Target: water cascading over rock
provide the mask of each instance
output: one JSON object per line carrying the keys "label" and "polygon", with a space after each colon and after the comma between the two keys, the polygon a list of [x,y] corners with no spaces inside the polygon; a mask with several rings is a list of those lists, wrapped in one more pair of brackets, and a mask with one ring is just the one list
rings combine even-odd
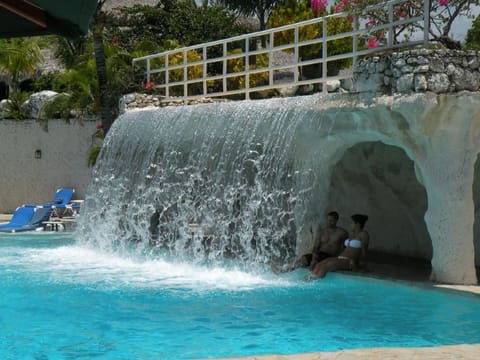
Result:
{"label": "water cascading over rock", "polygon": [[116,121],[94,173],[85,208],[87,221],[82,224],[87,238],[109,237],[106,241],[98,240],[101,246],[110,246],[126,240],[135,241],[155,249],[166,251],[176,257],[215,261],[233,257],[249,263],[264,263],[271,259],[290,259],[294,256],[298,227],[308,215],[313,190],[325,164],[320,152],[297,141],[307,136],[314,142],[315,133],[328,131],[331,125],[323,124],[297,99],[298,106],[291,106],[288,101],[269,101],[259,108],[256,103],[243,104],[235,103],[205,106],[194,106],[129,112]]}
{"label": "water cascading over rock", "polygon": [[[324,219],[325,213],[341,205],[346,220],[351,213],[364,212],[370,216],[371,249],[391,249],[401,255],[404,250],[431,257],[433,280],[457,283],[476,283],[473,226],[476,216],[472,189],[480,136],[478,122],[479,96],[475,94],[441,95],[427,93],[408,96],[337,95],[333,96],[316,95],[297,98],[210,104],[130,111],[117,118],[107,138],[93,175],[77,229],[79,239],[108,249],[135,245],[142,250],[196,262],[217,263],[232,259],[247,266],[275,261],[291,261],[295,255],[310,250],[312,242],[312,229]],[[356,169],[349,174],[360,174],[342,182],[342,186],[356,189],[351,198],[340,201],[342,192],[335,191],[334,170],[349,149],[374,142],[397,148],[396,157],[402,152],[411,164],[405,167],[395,159],[387,170],[373,168],[376,174],[368,174],[372,166],[360,163],[343,163],[342,167]],[[377,194],[371,182],[388,182],[392,176],[401,177],[395,184],[382,183],[382,193]],[[416,185],[397,186],[406,178],[415,179]],[[387,198],[395,201],[376,199],[387,191],[392,193]],[[403,169],[414,172],[409,178],[398,172]],[[328,193],[336,193],[337,204],[332,204]],[[396,224],[383,222],[386,213]],[[419,233],[411,236],[404,232],[408,228]],[[367,193],[362,199],[355,194]],[[381,171],[391,171],[387,177]],[[418,234],[426,239],[419,242]]]}

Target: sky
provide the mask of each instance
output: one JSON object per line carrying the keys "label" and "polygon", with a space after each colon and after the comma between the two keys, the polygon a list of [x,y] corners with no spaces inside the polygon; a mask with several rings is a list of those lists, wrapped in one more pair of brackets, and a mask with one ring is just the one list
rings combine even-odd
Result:
{"label": "sky", "polygon": [[[468,31],[472,24],[473,19],[469,19],[465,17],[461,17],[463,18],[458,18],[456,24],[455,23],[453,28],[452,26],[451,36],[456,40],[458,40],[463,41]],[[477,7],[472,11],[476,14],[475,15],[476,17],[480,13],[480,9]]]}

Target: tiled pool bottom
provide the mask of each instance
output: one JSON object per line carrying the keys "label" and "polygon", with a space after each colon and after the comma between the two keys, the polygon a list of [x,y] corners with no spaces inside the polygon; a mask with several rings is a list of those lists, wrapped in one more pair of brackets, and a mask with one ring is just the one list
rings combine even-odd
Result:
{"label": "tiled pool bottom", "polygon": [[269,354],[293,354],[320,351],[385,347],[409,347],[480,343],[480,296],[445,290],[434,290],[428,287],[341,274],[330,274],[322,281],[306,283],[302,279],[305,273],[299,271],[278,277],[269,273],[251,274],[232,269],[198,267],[188,264],[109,254],[78,245],[66,234],[0,236],[0,277],[2,284],[0,323],[0,359],[34,358],[105,358],[120,359],[143,358],[176,359],[217,358]]}

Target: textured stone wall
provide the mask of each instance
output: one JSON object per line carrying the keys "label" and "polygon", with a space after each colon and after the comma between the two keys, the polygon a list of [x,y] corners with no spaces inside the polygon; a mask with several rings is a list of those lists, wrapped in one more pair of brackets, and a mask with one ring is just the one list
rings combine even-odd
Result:
{"label": "textured stone wall", "polygon": [[[326,139],[316,138],[321,145],[323,162],[328,165],[315,192],[319,197],[312,200],[313,205],[326,204],[323,213],[336,208],[343,214],[343,226],[348,225],[348,216],[357,212],[364,212],[371,216],[368,224],[372,249],[398,254],[428,258],[431,250],[432,279],[441,282],[464,284],[477,284],[475,265],[479,258],[478,240],[474,238],[478,223],[478,200],[474,197],[478,192],[478,172],[474,172],[480,145],[480,98],[477,92],[466,92],[451,94],[418,93],[409,95],[379,96],[364,93],[351,96],[338,95],[335,102],[333,97],[320,97],[318,102],[319,118],[331,122]],[[379,142],[386,145],[371,145]],[[309,241],[308,236],[304,236],[305,241]]]}
{"label": "textured stone wall", "polygon": [[[90,121],[80,124],[77,120],[69,124],[62,120],[49,120],[47,132],[39,122],[31,120],[20,121],[8,120],[0,120],[0,182],[1,186],[0,197],[0,213],[11,213],[20,205],[27,203],[43,203],[52,200],[56,190],[61,187],[72,187],[76,189],[76,199],[83,199],[90,178],[91,170],[87,165],[87,161],[89,150],[92,144],[92,136],[96,130],[96,122]],[[41,159],[34,158],[37,150],[41,150]]]}
{"label": "textured stone wall", "polygon": [[202,103],[224,102],[227,100],[220,99],[216,99],[205,97],[197,99],[187,99],[187,100],[171,98],[167,99],[165,96],[152,94],[133,93],[127,94],[122,97],[119,102],[119,111],[120,115],[130,110],[151,107],[181,106],[188,105],[194,105]]}
{"label": "textured stone wall", "polygon": [[441,49],[434,50],[420,49],[360,59],[354,71],[354,81],[350,90],[360,92],[380,92],[384,94],[421,92],[448,93],[453,93],[464,90],[475,91],[480,90],[480,53],[476,51],[461,51]]}

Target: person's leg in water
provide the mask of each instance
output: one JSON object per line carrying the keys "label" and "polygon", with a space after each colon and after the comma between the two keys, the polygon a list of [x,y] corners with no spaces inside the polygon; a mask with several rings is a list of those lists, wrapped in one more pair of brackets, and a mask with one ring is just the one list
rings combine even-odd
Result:
{"label": "person's leg in water", "polygon": [[348,258],[344,257],[345,258],[339,257],[331,257],[326,259],[315,265],[314,269],[313,269],[309,275],[309,279],[322,278],[329,272],[339,270],[352,270],[352,260]]}
{"label": "person's leg in water", "polygon": [[334,257],[333,255],[320,251],[320,252],[312,254],[312,259],[310,263],[309,268],[312,271],[314,269],[317,264],[324,260],[328,258]]}
{"label": "person's leg in water", "polygon": [[312,254],[305,254],[298,258],[291,264],[285,267],[280,267],[276,264],[274,263],[270,263],[273,272],[277,274],[282,273],[293,271],[301,267],[309,267],[312,261]]}
{"label": "person's leg in water", "polygon": [[309,274],[309,278],[324,278],[327,272],[336,270],[338,263],[338,258],[334,257],[330,257],[316,264],[313,269]]}

